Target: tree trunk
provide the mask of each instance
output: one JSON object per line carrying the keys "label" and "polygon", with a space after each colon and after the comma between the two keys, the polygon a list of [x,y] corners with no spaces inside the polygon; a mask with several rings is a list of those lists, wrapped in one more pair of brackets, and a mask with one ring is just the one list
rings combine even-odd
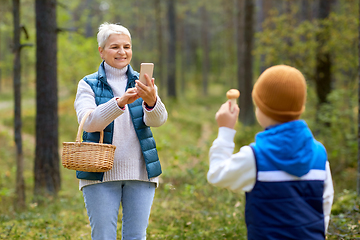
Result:
{"label": "tree trunk", "polygon": [[35,167],[34,171],[35,181],[35,195],[40,195],[44,196],[48,194],[52,195],[56,195],[60,188],[59,156],[58,151],[58,121],[57,74],[57,35],[56,12],[56,0],[47,0],[49,1],[36,0],[35,6],[36,10],[36,34],[37,38],[36,63],[36,140]]}
{"label": "tree trunk", "polygon": [[178,46],[180,51],[178,52],[180,53],[178,57],[180,58],[180,76],[179,74],[180,87],[179,91],[181,96],[183,96],[186,91],[186,81],[187,77],[185,72],[184,69],[190,70],[186,66],[189,65],[189,58],[186,57],[187,52],[188,48],[187,42],[188,42],[187,38],[186,29],[187,28],[186,21],[184,21],[184,17],[177,21],[177,25],[179,37]]}
{"label": "tree trunk", "polygon": [[177,97],[176,88],[176,23],[175,19],[176,17],[175,4],[176,0],[168,0],[168,26],[169,30],[168,55],[168,61],[167,78],[168,92],[168,96],[171,97],[175,98]]}
{"label": "tree trunk", "polygon": [[[272,0],[257,0],[258,9],[257,14],[257,30],[258,32],[262,32],[263,30],[263,25],[268,16],[271,9]],[[266,70],[265,59],[265,54],[261,54],[260,56],[259,65],[260,74],[264,71]]]}
{"label": "tree trunk", "polygon": [[[238,87],[241,93],[242,93],[244,89],[242,89],[243,87],[244,73],[244,63],[245,59],[244,54],[244,39],[243,35],[244,31],[244,0],[237,0],[236,3],[236,35],[237,55],[237,77]],[[242,106],[240,102],[239,104],[242,112]]]}
{"label": "tree trunk", "polygon": [[[357,195],[360,196],[360,25],[358,28],[359,35],[358,48],[358,54],[359,58],[358,65],[358,87],[358,163],[357,182]],[[360,7],[359,9],[359,21],[360,19]],[[359,7],[360,5],[360,0],[359,1]]]}
{"label": "tree trunk", "polygon": [[22,146],[22,139],[21,130],[22,126],[21,113],[21,59],[20,52],[21,54],[20,33],[20,0],[13,0],[13,4],[14,36],[14,53],[15,55],[14,60],[13,73],[14,78],[13,82],[14,94],[14,135],[16,147],[16,164],[17,168],[16,171],[16,194],[15,209],[24,209],[26,205],[25,204],[25,185],[23,173],[24,169],[24,164]]}
{"label": "tree trunk", "polygon": [[88,38],[92,37],[94,36],[92,24],[92,20],[94,16],[94,4],[93,0],[86,0],[86,5],[88,9],[87,16],[86,24],[85,29],[85,37]]}
{"label": "tree trunk", "polygon": [[206,7],[206,3],[204,1],[204,5],[201,7],[200,12],[201,10],[202,31],[201,35],[202,41],[202,53],[203,51],[202,58],[202,78],[203,94],[205,97],[208,93],[208,82],[209,64],[210,66],[209,59],[209,50],[210,52],[209,45],[209,35],[208,37],[209,30],[208,15]]}
{"label": "tree trunk", "polygon": [[[329,39],[329,31],[323,25],[321,32],[317,35],[317,39],[319,46],[317,50],[316,57],[316,70],[315,77],[316,89],[318,100],[318,104],[319,106],[324,103],[327,103],[327,97],[331,90],[331,64],[332,66],[330,54],[329,52],[324,52],[323,47]],[[331,1],[325,0],[319,0],[319,12],[318,19],[321,21],[327,18],[330,13],[330,9]]]}
{"label": "tree trunk", "polygon": [[[1,94],[2,86],[2,70],[0,66],[0,92]],[[2,62],[2,58],[1,55],[2,57],[1,40],[2,40],[0,35],[0,63]],[[2,19],[1,18],[0,16],[0,23]]]}
{"label": "tree trunk", "polygon": [[[0,94],[2,90],[2,70],[0,67]],[[0,50],[0,54],[1,56],[1,52]],[[1,62],[1,58],[0,60]]]}
{"label": "tree trunk", "polygon": [[[253,66],[253,59],[252,55],[253,45],[254,32],[253,25],[254,5],[253,0],[238,0],[238,21],[243,22],[239,27],[237,36],[238,40],[238,59],[240,59],[238,66],[238,77],[239,89],[241,93],[239,100],[240,109],[241,109],[239,116],[240,121],[245,125],[251,125],[255,123],[255,119],[253,106],[251,92],[252,94],[253,82],[253,74],[252,70]],[[246,18],[241,19],[243,15]],[[243,36],[243,40],[239,39]]]}
{"label": "tree trunk", "polygon": [[162,35],[163,35],[162,31],[161,12],[161,4],[160,0],[155,0],[155,14],[157,31],[158,51],[158,66],[155,67],[155,71],[158,73],[156,75],[161,83],[158,86],[160,94],[161,93],[165,92],[162,90],[167,88],[164,87],[166,86],[165,79],[163,76],[163,44]]}
{"label": "tree trunk", "polygon": [[311,11],[309,0],[301,0],[301,8],[300,12],[301,14],[300,18],[301,22],[308,20],[310,21],[311,19],[311,13],[310,9]]}

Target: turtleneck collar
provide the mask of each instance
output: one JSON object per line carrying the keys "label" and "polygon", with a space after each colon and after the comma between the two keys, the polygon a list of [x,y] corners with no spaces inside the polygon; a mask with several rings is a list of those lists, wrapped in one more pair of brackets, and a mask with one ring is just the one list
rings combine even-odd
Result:
{"label": "turtleneck collar", "polygon": [[125,67],[121,69],[115,68],[111,66],[105,62],[104,61],[104,66],[106,75],[108,80],[111,79],[121,79],[126,76],[126,73],[128,69],[128,65]]}

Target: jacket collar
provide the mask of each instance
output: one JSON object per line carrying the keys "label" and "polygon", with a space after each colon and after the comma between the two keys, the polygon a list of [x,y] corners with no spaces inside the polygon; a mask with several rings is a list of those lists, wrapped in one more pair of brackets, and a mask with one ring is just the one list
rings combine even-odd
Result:
{"label": "jacket collar", "polygon": [[105,71],[104,62],[103,60],[99,67],[98,72],[98,79],[107,85],[108,85]]}
{"label": "jacket collar", "polygon": [[129,63],[127,73],[128,81],[126,89],[135,87],[135,80],[139,79],[139,73],[133,70],[133,69]]}
{"label": "jacket collar", "polygon": [[[127,73],[128,81],[127,85],[126,90],[129,88],[135,87],[135,80],[139,79],[139,73],[133,70],[133,69],[129,63]],[[108,85],[107,79],[106,76],[104,64],[104,61],[101,63],[98,70],[99,80],[105,84]]]}

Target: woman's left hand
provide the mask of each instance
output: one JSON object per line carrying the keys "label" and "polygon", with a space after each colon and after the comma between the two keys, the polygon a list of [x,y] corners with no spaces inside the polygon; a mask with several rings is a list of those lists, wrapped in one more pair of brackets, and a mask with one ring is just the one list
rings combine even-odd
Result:
{"label": "woman's left hand", "polygon": [[135,86],[139,97],[141,97],[146,104],[147,106],[152,107],[155,105],[157,99],[156,90],[154,84],[154,78],[150,79],[150,77],[146,74],[144,75],[147,83],[147,85],[144,84],[138,80],[136,80],[136,84]]}
{"label": "woman's left hand", "polygon": [[116,99],[119,107],[122,108],[124,108],[126,104],[128,104],[132,103],[139,98],[137,92],[135,88],[129,88],[121,97]]}

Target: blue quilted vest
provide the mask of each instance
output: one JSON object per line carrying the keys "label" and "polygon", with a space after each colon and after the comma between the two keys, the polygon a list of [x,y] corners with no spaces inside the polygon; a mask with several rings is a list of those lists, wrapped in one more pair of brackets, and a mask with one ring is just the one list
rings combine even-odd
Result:
{"label": "blue quilted vest", "polygon": [[262,239],[267,240],[290,239],[295,240],[314,239],[318,240],[325,239],[325,230],[323,208],[323,200],[324,182],[326,178],[326,167],[327,156],[326,151],[323,145],[314,139],[311,132],[304,121],[299,120],[282,124],[259,133],[256,137],[256,142],[251,144],[256,159],[257,175],[257,179],[254,187],[251,191],[246,193],[246,199],[245,216],[248,232],[248,240],[255,240]]}
{"label": "blue quilted vest", "polygon": [[[142,153],[144,158],[149,179],[158,176],[162,173],[159,158],[157,153],[156,144],[150,129],[143,121],[143,116],[144,114],[142,105],[143,100],[140,98],[131,104],[127,105],[134,127],[136,133],[139,140]],[[111,87],[108,85],[104,67],[104,62],[101,62],[98,72],[85,76],[83,80],[90,85],[95,95],[95,100],[97,105],[105,103],[114,97]],[[97,180],[103,181],[104,172],[90,172],[76,171],[76,175],[78,179]],[[128,81],[126,89],[135,87],[135,80],[139,79],[139,75],[129,64],[127,73]],[[114,122],[111,122],[104,130],[104,143],[110,144],[112,143],[114,127]],[[83,136],[83,142],[99,142],[100,134],[99,132],[88,132],[84,131]]]}

